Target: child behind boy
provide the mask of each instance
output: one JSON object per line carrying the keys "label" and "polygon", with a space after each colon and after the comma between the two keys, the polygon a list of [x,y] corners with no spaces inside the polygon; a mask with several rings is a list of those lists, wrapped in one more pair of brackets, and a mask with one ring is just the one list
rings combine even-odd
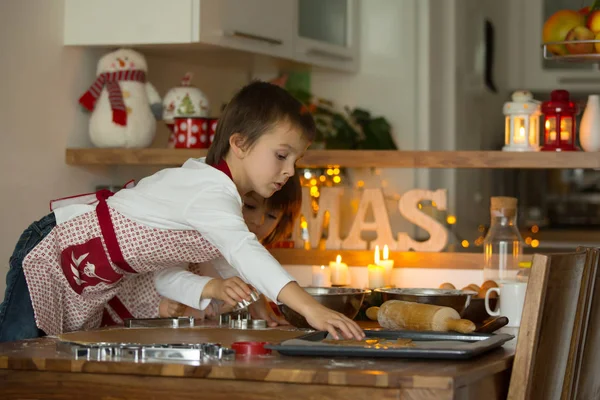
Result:
{"label": "child behind boy", "polygon": [[[249,231],[243,219],[241,196],[253,191],[265,198],[271,197],[294,174],[296,161],[301,158],[315,135],[314,121],[301,104],[282,88],[263,82],[253,82],[240,90],[223,111],[205,163],[196,159],[187,160],[182,167],[162,170],[142,180],[133,188],[121,190],[111,197],[105,192],[98,193],[98,203],[70,205],[56,209],[51,215],[28,228],[17,243],[8,274],[5,299],[0,308],[0,341],[14,340],[46,334],[54,335],[70,331],[97,328],[100,324],[105,304],[118,293],[124,277],[134,274],[152,273],[183,264],[205,262],[223,256],[242,278],[268,297],[285,304],[305,317],[309,324],[319,330],[326,330],[337,340],[340,331],[345,338],[363,339],[364,333],[353,320],[320,304],[301,288]],[[235,277],[223,280],[209,280],[202,288],[202,302],[209,303],[213,297],[231,304],[250,298],[251,288],[241,279]],[[157,274],[156,287],[167,285],[173,274]],[[179,294],[196,290],[180,282]]]}

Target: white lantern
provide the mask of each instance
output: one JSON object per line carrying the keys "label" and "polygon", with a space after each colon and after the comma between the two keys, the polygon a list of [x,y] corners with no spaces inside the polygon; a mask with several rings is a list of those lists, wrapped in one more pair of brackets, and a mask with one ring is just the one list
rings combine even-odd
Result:
{"label": "white lantern", "polygon": [[533,99],[533,95],[528,91],[515,91],[512,95],[512,102],[506,102],[503,108],[503,112],[505,116],[505,145],[502,151],[539,151],[539,122],[541,113],[540,102]]}

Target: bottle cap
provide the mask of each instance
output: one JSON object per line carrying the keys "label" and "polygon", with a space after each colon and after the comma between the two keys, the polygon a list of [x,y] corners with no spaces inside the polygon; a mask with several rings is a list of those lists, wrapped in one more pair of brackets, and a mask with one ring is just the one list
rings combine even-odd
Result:
{"label": "bottle cap", "polygon": [[491,205],[490,210],[492,216],[503,216],[509,218],[516,216],[517,204],[517,198],[511,197],[491,197]]}
{"label": "bottle cap", "polygon": [[495,210],[506,209],[516,209],[517,207],[518,199],[514,197],[491,197],[491,209]]}

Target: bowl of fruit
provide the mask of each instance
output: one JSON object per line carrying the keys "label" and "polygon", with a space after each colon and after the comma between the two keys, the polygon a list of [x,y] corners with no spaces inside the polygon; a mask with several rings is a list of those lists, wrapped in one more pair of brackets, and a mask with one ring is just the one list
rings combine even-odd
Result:
{"label": "bowl of fruit", "polygon": [[[462,291],[469,292],[474,292],[478,294],[472,297],[467,307],[461,313],[461,318],[470,320],[476,323],[483,322],[491,316],[487,312],[485,306],[485,295],[490,288],[498,287],[497,283],[492,280],[484,281],[481,286],[472,283],[462,289]],[[498,301],[498,296],[496,292],[491,292],[489,296],[489,301],[491,309],[495,309]],[[456,289],[454,285],[450,283],[443,283],[440,287],[440,289],[446,289],[451,290]]]}
{"label": "bowl of fruit", "polygon": [[544,53],[544,57],[548,59],[557,59],[574,60],[594,58],[600,59],[600,0],[595,0],[591,5],[578,10],[565,9],[555,12],[544,22],[542,34]]}

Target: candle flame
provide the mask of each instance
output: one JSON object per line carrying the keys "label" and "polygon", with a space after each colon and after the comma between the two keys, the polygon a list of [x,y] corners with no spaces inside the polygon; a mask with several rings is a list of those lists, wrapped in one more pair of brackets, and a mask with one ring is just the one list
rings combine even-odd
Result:
{"label": "candle flame", "polygon": [[525,133],[524,127],[522,125],[519,130],[519,135],[521,138],[524,137]]}
{"label": "candle flame", "polygon": [[377,265],[381,262],[380,261],[379,247],[377,244],[375,248],[374,259],[374,264]]}
{"label": "candle flame", "polygon": [[325,266],[323,265],[322,264],[320,268],[323,270],[325,269]]}
{"label": "candle flame", "polygon": [[341,263],[341,255],[338,254],[336,258],[336,263],[339,264]]}
{"label": "candle flame", "polygon": [[384,260],[388,260],[389,258],[389,249],[388,245],[384,245],[383,252],[383,258]]}

